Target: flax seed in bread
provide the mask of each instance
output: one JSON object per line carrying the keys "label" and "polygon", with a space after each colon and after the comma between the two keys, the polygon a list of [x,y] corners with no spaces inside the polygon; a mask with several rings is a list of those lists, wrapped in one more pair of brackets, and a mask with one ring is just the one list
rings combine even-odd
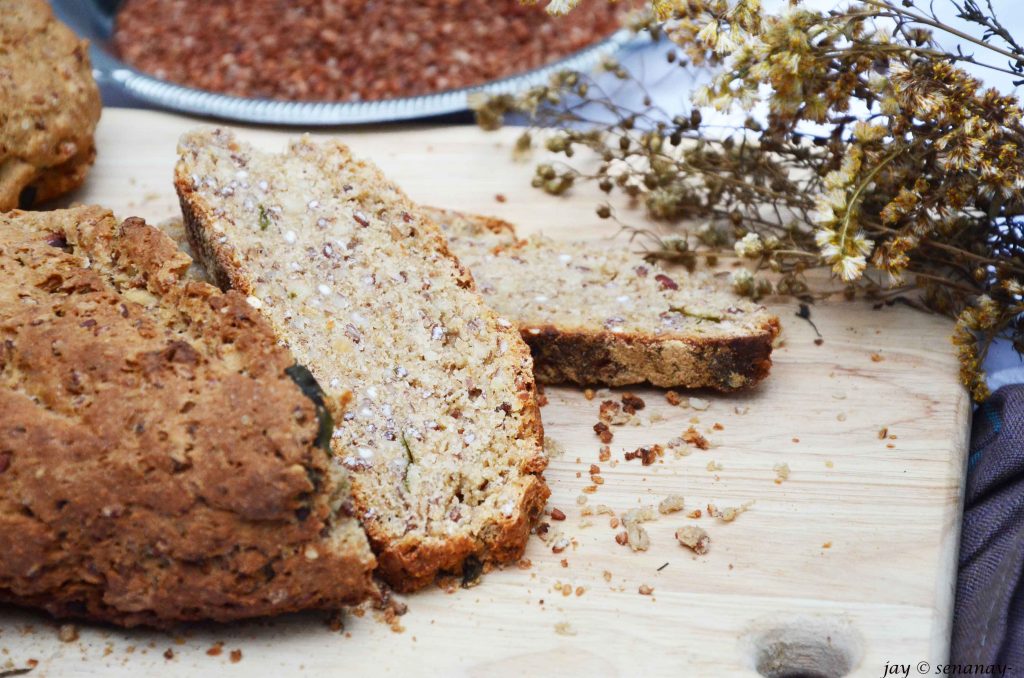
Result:
{"label": "flax seed in bread", "polygon": [[664,387],[707,387],[726,392],[748,387],[768,376],[773,341],[779,330],[778,319],[764,308],[728,292],[708,276],[669,273],[621,245],[595,241],[559,242],[538,235],[522,241],[506,221],[429,208],[427,213],[443,228],[456,255],[470,269],[487,304],[516,324],[533,352],[536,380],[547,384],[564,382],[617,386],[645,382]]}
{"label": "flax seed in bread", "polygon": [[101,110],[100,94],[90,67],[87,42],[78,38],[69,28],[56,20],[47,0],[17,0],[0,3],[0,212],[50,199],[75,188],[83,182],[95,155],[93,135]]}
{"label": "flax seed in bread", "polygon": [[546,463],[529,351],[512,325],[492,312],[474,289],[472,278],[450,253],[437,227],[370,163],[354,159],[346,147],[336,142],[296,141],[282,154],[263,153],[219,130],[189,133],[181,139],[175,180],[192,246],[219,284],[240,290],[263,312],[300,360],[307,364],[330,396],[349,391],[354,395],[350,410],[336,428],[334,446],[340,462],[351,470],[354,495],[386,581],[405,592],[428,584],[440,572],[473,571],[482,562],[516,561],[549,492],[540,475]]}
{"label": "flax seed in bread", "polygon": [[49,212],[10,212],[0,216],[0,600],[42,608],[57,616],[90,618],[125,625],[169,625],[183,620],[229,620],[311,608],[334,608],[372,595],[374,557],[352,511],[346,480],[329,458],[330,421],[314,384],[277,340],[268,324],[235,292],[223,293],[208,284],[180,280],[190,262],[166,236],[135,218],[118,225],[110,212],[96,206]]}

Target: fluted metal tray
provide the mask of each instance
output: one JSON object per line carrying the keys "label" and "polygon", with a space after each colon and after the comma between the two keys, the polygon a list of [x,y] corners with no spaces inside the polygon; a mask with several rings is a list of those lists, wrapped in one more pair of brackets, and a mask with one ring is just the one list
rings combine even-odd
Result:
{"label": "fluted metal tray", "polygon": [[321,126],[381,123],[414,119],[467,111],[469,95],[479,92],[489,94],[513,92],[546,82],[553,73],[564,69],[583,70],[591,68],[606,56],[638,40],[629,29],[622,29],[608,38],[546,66],[476,86],[411,97],[355,102],[320,102],[286,101],[240,97],[187,87],[161,80],[137,70],[116,58],[108,47],[119,0],[54,0],[53,4],[59,17],[92,42],[91,53],[95,76],[102,86],[118,90],[133,98],[158,108],[242,122],[281,125]]}

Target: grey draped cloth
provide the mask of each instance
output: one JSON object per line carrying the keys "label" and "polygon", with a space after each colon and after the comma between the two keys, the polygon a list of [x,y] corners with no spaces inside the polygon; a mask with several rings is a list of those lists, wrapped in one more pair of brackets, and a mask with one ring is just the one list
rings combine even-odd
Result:
{"label": "grey draped cloth", "polygon": [[1024,384],[1002,387],[975,411],[967,478],[952,640],[951,663],[1005,664],[1011,668],[1007,675],[1024,674]]}

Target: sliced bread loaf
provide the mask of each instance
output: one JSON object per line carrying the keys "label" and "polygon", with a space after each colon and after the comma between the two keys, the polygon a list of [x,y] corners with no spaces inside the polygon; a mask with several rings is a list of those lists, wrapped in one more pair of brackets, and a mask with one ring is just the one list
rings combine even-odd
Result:
{"label": "sliced bread loaf", "polygon": [[764,308],[724,290],[710,276],[668,273],[618,243],[596,241],[560,242],[537,236],[521,241],[510,224],[496,219],[428,208],[426,213],[443,227],[453,252],[470,269],[485,300],[495,310],[516,323],[533,352],[536,380],[547,383],[566,382],[615,386],[645,382],[664,387],[708,387],[725,392],[752,386],[768,375],[773,341],[779,330],[778,319]]}
{"label": "sliced bread loaf", "polygon": [[478,569],[480,562],[517,560],[549,492],[540,475],[546,464],[530,354],[511,323],[494,314],[475,291],[472,278],[450,253],[438,228],[371,164],[354,159],[341,143],[297,140],[282,154],[262,153],[221,130],[187,133],[180,142],[175,182],[192,246],[219,284],[241,290],[266,316],[302,362],[306,363],[330,396],[353,393],[351,407],[335,430],[334,449],[339,461],[351,470],[355,500],[386,580],[398,589],[408,591],[429,583],[437,573]]}
{"label": "sliced bread loaf", "polygon": [[373,592],[374,555],[352,511],[344,473],[329,462],[330,418],[315,383],[279,345],[269,325],[235,292],[223,293],[207,284],[180,279],[190,263],[169,238],[135,218],[118,225],[109,211],[94,206],[50,212],[9,212],[0,216],[0,600],[45,608],[54,615],[92,618],[123,625],[168,625],[185,620],[227,620],[358,602]]}

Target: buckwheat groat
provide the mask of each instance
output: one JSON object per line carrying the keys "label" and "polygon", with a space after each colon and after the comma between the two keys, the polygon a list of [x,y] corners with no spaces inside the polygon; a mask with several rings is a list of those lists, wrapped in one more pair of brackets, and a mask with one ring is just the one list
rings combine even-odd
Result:
{"label": "buckwheat groat", "polygon": [[668,273],[621,246],[597,241],[561,242],[537,236],[521,241],[512,226],[504,221],[436,209],[426,209],[427,214],[441,225],[455,254],[471,271],[487,304],[516,324],[533,353],[537,381],[548,383],[598,384],[616,386],[645,382],[664,387],[709,387],[726,392],[751,386],[768,376],[773,341],[779,330],[778,319],[763,308],[726,291],[707,276]]}
{"label": "buckwheat groat", "polygon": [[98,88],[93,78],[88,55],[88,45],[54,17],[49,3],[44,0],[4,1],[0,7],[0,213],[21,206],[26,208],[69,191],[82,183],[95,157],[93,134],[100,115],[101,102]]}
{"label": "buckwheat groat", "polygon": [[118,225],[110,212],[95,206],[52,212],[10,212],[0,216],[0,600],[42,608],[55,615],[98,619],[122,625],[169,625],[183,620],[229,620],[358,602],[376,591],[370,575],[376,561],[354,517],[344,472],[329,462],[330,417],[314,381],[278,343],[268,324],[235,292],[223,293],[208,284],[180,280],[190,262],[166,236],[135,218]]}
{"label": "buckwheat groat", "polygon": [[296,141],[282,154],[261,153],[220,130],[192,132],[181,139],[175,179],[192,245],[219,284],[239,289],[267,318],[331,396],[351,391],[350,409],[336,428],[334,442],[339,461],[351,470],[355,500],[387,581],[402,591],[427,585],[439,571],[473,571],[481,561],[503,562],[518,559],[548,493],[540,474],[546,465],[530,355],[513,326],[493,313],[474,290],[472,279],[449,252],[437,227],[371,164],[353,158],[346,147],[336,142]]}

